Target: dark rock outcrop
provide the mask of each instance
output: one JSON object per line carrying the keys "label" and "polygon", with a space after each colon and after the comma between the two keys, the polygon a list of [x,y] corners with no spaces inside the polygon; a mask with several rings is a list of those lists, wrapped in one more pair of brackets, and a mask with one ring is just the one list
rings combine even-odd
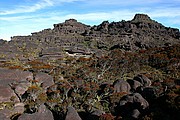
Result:
{"label": "dark rock outcrop", "polygon": [[2,39],[0,39],[0,45],[2,45],[6,43],[6,41]]}
{"label": "dark rock outcrop", "polygon": [[157,99],[157,95],[158,97],[157,91],[154,87],[150,86],[151,87],[140,88],[142,89],[138,91],[137,89],[137,91],[147,100],[150,101],[154,100],[156,97]]}
{"label": "dark rock outcrop", "polygon": [[119,112],[122,116],[127,117],[138,118],[141,113],[142,112],[149,107],[149,103],[141,96],[142,95],[138,93],[135,93],[127,95],[123,97],[122,97],[119,103]]}

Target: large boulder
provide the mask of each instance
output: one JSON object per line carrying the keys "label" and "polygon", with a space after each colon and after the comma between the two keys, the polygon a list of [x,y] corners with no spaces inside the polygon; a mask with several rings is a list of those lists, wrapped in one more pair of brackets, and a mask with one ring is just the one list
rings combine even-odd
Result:
{"label": "large boulder", "polygon": [[130,93],[131,88],[128,82],[124,80],[116,80],[113,84],[114,89],[114,93],[123,92]]}
{"label": "large boulder", "polygon": [[137,93],[132,93],[134,94],[130,94],[123,97],[122,98],[119,103],[120,106],[122,106],[126,104],[130,104],[128,103],[139,105],[134,107],[139,107],[136,109],[140,108],[138,109],[145,109],[149,107],[149,103],[143,98],[141,94]]}
{"label": "large boulder", "polygon": [[136,93],[132,93],[134,94],[129,94],[121,98],[120,102],[119,103],[118,111],[124,118],[128,117],[133,118],[138,118],[141,113],[142,112],[149,107],[149,103],[140,95],[142,94]]}
{"label": "large boulder", "polygon": [[140,82],[135,80],[129,79],[126,81],[130,84],[131,88],[131,91],[134,91],[132,92],[136,91],[137,88],[143,86]]}
{"label": "large boulder", "polygon": [[38,110],[38,112],[31,114],[26,114],[28,113],[23,114],[17,118],[19,119],[17,120],[54,120],[53,115],[51,111],[47,109],[45,105],[41,105]]}
{"label": "large boulder", "polygon": [[147,77],[144,75],[140,74],[136,76],[132,79],[138,81],[145,87],[147,87],[151,86],[151,80]]}
{"label": "large boulder", "polygon": [[148,87],[142,88],[138,91],[146,100],[150,101],[156,98],[157,98],[158,95],[157,92],[156,88],[152,86]]}

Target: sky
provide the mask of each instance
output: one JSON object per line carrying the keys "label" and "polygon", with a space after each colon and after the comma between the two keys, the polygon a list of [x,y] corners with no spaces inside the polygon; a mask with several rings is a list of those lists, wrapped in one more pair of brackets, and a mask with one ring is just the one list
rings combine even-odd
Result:
{"label": "sky", "polygon": [[9,40],[11,36],[26,35],[31,35],[31,33],[36,32],[49,28],[53,28],[53,24],[61,23],[68,19],[73,18],[88,25],[97,25],[106,20],[110,22],[115,21],[115,22],[123,20],[129,20],[133,19],[133,18],[136,13],[141,13],[148,14],[152,19],[157,21],[161,23],[167,27],[171,27],[180,29],[180,0],[0,0],[0,39]]}

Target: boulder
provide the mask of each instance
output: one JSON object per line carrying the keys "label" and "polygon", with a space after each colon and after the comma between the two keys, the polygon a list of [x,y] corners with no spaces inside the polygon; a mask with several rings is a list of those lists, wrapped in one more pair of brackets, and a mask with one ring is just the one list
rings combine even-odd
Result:
{"label": "boulder", "polygon": [[123,92],[130,93],[130,90],[131,88],[128,82],[124,80],[116,80],[113,84],[114,89],[114,93]]}
{"label": "boulder", "polygon": [[141,96],[142,95],[138,93],[135,93],[127,95],[123,97],[122,97],[119,103],[119,105],[117,109],[118,109],[117,111],[125,118],[129,117],[132,118],[138,118],[141,113],[142,112],[149,107],[149,103]]}
{"label": "boulder", "polygon": [[129,79],[126,81],[130,84],[131,88],[131,91],[134,91],[132,92],[136,91],[137,88],[142,86],[142,84],[138,81],[130,79]]}
{"label": "boulder", "polygon": [[140,113],[138,109],[134,109],[132,112],[131,117],[137,119],[139,117]]}
{"label": "boulder", "polygon": [[149,101],[150,100],[152,100],[156,98],[157,96],[157,90],[155,89],[156,88],[151,86],[149,87],[142,88],[139,92],[143,97]]}
{"label": "boulder", "polygon": [[151,86],[151,80],[144,75],[140,74],[136,76],[132,79],[135,80],[139,82],[145,87]]}
{"label": "boulder", "polygon": [[25,113],[20,116],[19,116],[18,120],[54,120],[53,115],[50,110],[47,109],[45,105],[41,105],[38,110],[38,112],[31,114],[29,114]]}
{"label": "boulder", "polygon": [[122,106],[126,104],[130,104],[128,103],[139,105],[137,106],[133,106],[138,108],[136,109],[145,109],[149,107],[149,103],[143,98],[141,94],[137,93],[132,93],[134,94],[130,94],[123,97],[122,98],[119,103],[120,106]]}
{"label": "boulder", "polygon": [[70,106],[70,107],[67,108],[67,111],[65,120],[82,120],[75,109],[75,108]]}

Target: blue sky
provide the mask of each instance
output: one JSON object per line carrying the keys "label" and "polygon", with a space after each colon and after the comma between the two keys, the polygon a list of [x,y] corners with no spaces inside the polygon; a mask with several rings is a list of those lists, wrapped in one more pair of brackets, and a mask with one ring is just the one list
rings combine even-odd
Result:
{"label": "blue sky", "polygon": [[113,21],[130,20],[133,18],[136,13],[144,13],[149,15],[153,19],[159,22],[168,27],[172,27],[180,29],[180,0],[122,0],[0,0],[0,38],[4,39],[9,40],[11,36],[22,35],[29,35],[33,32],[36,32],[48,28],[53,28],[53,24],[55,24],[63,22],[67,19],[72,18],[76,19],[81,22],[91,25],[96,25],[101,23],[102,21],[107,20],[111,22]]}

